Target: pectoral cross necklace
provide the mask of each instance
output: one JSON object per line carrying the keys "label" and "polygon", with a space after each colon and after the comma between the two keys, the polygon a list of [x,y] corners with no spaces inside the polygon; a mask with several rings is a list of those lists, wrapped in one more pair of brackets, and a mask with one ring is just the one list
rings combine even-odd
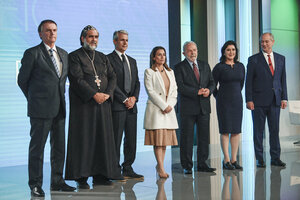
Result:
{"label": "pectoral cross necklace", "polygon": [[95,55],[95,51],[93,51],[93,54],[92,59],[89,57],[87,53],[84,49],[83,47],[83,50],[87,57],[90,61],[92,65],[95,76],[95,81],[94,81],[96,84],[99,90],[100,90],[100,86],[101,80],[100,80],[98,75],[97,74],[94,64]]}

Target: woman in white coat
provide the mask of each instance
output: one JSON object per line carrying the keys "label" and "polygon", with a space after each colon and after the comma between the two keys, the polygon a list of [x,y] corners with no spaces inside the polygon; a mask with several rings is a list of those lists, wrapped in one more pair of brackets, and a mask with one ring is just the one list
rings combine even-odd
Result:
{"label": "woman in white coat", "polygon": [[154,47],[150,55],[150,68],[145,70],[144,79],[144,83],[148,97],[144,120],[145,138],[145,145],[153,145],[154,149],[154,153],[157,161],[156,169],[160,178],[167,178],[170,176],[165,172],[164,165],[164,159],[166,150],[166,146],[174,145],[178,144],[175,130],[178,126],[176,115],[174,108],[177,102],[177,86],[173,70],[166,65],[166,50],[162,47]]}

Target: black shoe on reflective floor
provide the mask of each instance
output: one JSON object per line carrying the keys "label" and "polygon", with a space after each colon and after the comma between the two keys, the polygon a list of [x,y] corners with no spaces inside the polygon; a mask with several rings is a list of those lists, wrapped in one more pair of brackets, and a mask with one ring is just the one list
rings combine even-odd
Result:
{"label": "black shoe on reflective floor", "polygon": [[31,196],[34,197],[44,197],[45,195],[45,194],[42,188],[38,186],[34,187],[31,189]]}
{"label": "black shoe on reflective floor", "polygon": [[226,164],[223,160],[223,170],[234,170],[235,168],[230,162],[226,162]]}
{"label": "black shoe on reflective floor", "polygon": [[230,164],[236,169],[239,170],[243,170],[243,167],[238,164],[237,161],[234,162]]}
{"label": "black shoe on reflective floor", "polygon": [[198,164],[197,171],[204,172],[213,172],[217,169],[215,168],[210,167],[205,163],[203,163],[199,165]]}
{"label": "black shoe on reflective floor", "polygon": [[122,176],[123,174],[124,179],[144,179],[144,176],[136,173],[133,171],[123,171]]}
{"label": "black shoe on reflective floor", "polygon": [[260,168],[265,168],[266,166],[264,161],[262,160],[257,160],[256,163],[257,167]]}
{"label": "black shoe on reflective floor", "polygon": [[283,162],[279,159],[275,159],[277,160],[271,160],[271,165],[274,166],[282,167],[286,167],[286,163]]}
{"label": "black shoe on reflective floor", "polygon": [[53,191],[68,191],[70,192],[76,190],[76,188],[68,185],[65,183],[61,183],[63,184],[55,184],[51,185],[51,186],[50,190]]}

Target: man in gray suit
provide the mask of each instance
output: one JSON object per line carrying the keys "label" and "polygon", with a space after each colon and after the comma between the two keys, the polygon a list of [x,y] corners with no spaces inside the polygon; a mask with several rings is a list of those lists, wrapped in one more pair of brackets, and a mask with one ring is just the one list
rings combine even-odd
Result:
{"label": "man in gray suit", "polygon": [[42,197],[45,195],[42,188],[43,176],[43,167],[44,147],[50,131],[51,157],[51,191],[74,191],[76,188],[68,186],[62,177],[65,157],[65,122],[66,110],[64,94],[68,68],[68,55],[66,51],[60,48],[55,45],[57,34],[57,26],[55,22],[51,20],[43,20],[38,27],[39,36],[43,40],[40,44],[25,51],[21,62],[22,64],[18,77],[18,84],[27,99],[28,105],[28,115],[30,118],[31,127],[30,134],[31,138],[29,146],[29,161],[28,165],[29,171],[29,186],[31,190],[31,195],[35,197]]}

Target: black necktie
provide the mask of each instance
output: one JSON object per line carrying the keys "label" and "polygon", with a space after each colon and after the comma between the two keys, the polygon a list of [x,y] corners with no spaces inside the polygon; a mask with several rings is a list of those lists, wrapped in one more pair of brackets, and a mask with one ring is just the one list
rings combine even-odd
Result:
{"label": "black necktie", "polygon": [[123,53],[122,56],[121,54],[124,70],[124,90],[127,91],[125,92],[129,94],[131,90],[131,86],[130,73],[128,64],[124,55]]}

